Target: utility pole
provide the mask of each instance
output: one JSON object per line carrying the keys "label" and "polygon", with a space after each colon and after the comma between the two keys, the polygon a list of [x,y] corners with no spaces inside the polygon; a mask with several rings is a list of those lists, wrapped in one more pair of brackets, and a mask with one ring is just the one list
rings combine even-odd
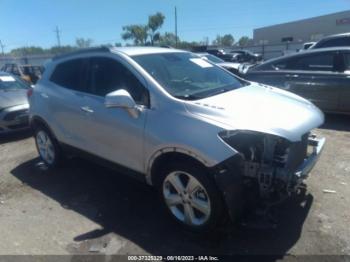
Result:
{"label": "utility pole", "polygon": [[60,33],[61,31],[59,29],[57,25],[56,28],[54,31],[56,34],[57,42],[59,48],[61,45],[60,37]]}
{"label": "utility pole", "polygon": [[178,44],[178,40],[177,27],[177,9],[175,5],[175,44],[176,48]]}
{"label": "utility pole", "polygon": [[3,56],[4,54],[4,50],[5,44],[4,46],[1,40],[0,41],[0,45],[2,53]]}

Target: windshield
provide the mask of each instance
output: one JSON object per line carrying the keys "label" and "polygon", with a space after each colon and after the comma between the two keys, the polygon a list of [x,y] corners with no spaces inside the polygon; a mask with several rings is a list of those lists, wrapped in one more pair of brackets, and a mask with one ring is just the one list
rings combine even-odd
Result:
{"label": "windshield", "polygon": [[0,90],[6,90],[4,91],[23,89],[28,89],[29,87],[26,83],[19,79],[12,76],[0,76]]}
{"label": "windshield", "polygon": [[224,63],[225,61],[213,55],[207,54],[209,55],[204,55],[204,57],[205,57],[209,60],[214,63]]}
{"label": "windshield", "polygon": [[135,56],[132,58],[137,62],[160,84],[173,96],[181,99],[192,100],[200,99],[239,88],[249,84],[249,83],[239,79],[217,66],[210,63],[194,54],[182,52],[176,53],[171,53],[151,54]]}

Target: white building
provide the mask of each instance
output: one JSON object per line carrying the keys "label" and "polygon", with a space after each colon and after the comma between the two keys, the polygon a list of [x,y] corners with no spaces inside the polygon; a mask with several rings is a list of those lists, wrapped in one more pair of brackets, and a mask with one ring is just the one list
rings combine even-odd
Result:
{"label": "white building", "polygon": [[254,30],[254,35],[253,39],[255,45],[271,45],[284,43],[288,41],[292,44],[299,44],[312,41],[318,41],[323,37],[329,35],[341,33],[350,32],[350,10],[348,11],[340,12],[302,20],[255,29]]}

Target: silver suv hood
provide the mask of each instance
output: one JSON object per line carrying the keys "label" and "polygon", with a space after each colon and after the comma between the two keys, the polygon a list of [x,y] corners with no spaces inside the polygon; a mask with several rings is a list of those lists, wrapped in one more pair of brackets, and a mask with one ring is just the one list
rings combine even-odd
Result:
{"label": "silver suv hood", "polygon": [[302,135],[319,126],[324,122],[324,116],[322,112],[310,102],[292,93],[279,89],[255,83],[251,85],[218,95],[195,101],[186,102],[185,106],[190,113],[207,119],[230,127],[234,130],[249,130],[272,134],[285,138],[291,141],[296,141],[300,140]]}

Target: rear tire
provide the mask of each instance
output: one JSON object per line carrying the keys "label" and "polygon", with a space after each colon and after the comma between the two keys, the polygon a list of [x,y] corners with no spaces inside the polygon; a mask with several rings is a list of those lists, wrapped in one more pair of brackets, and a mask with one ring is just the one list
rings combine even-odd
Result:
{"label": "rear tire", "polygon": [[41,159],[49,169],[52,169],[57,167],[61,164],[62,156],[62,152],[60,147],[57,141],[51,133],[47,128],[41,125],[40,125],[36,127],[34,135],[36,145],[39,155]]}
{"label": "rear tire", "polygon": [[162,170],[157,184],[161,198],[166,210],[173,220],[188,230],[201,233],[210,232],[218,226],[225,216],[224,205],[221,194],[216,186],[215,182],[211,180],[205,167],[190,161],[183,161],[185,162],[171,163]]}

